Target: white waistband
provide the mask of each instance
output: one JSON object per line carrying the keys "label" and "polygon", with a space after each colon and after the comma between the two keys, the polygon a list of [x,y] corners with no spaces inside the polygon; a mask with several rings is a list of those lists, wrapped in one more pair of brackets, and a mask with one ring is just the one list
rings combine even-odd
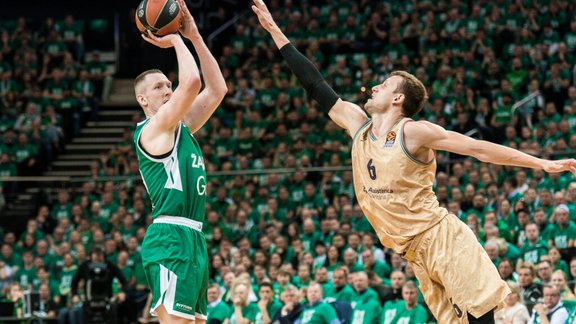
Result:
{"label": "white waistband", "polygon": [[202,231],[203,224],[200,222],[190,219],[184,217],[176,216],[159,215],[159,216],[154,219],[153,223],[161,223],[179,225],[186,226],[193,229],[198,231]]}

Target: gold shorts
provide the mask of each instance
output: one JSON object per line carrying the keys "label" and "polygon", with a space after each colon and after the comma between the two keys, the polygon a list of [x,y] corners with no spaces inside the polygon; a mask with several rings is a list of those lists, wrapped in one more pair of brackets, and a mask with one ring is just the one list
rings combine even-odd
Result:
{"label": "gold shorts", "polygon": [[496,268],[469,227],[458,219],[455,215],[450,214],[436,225],[415,237],[404,256],[410,263],[419,282],[421,291],[428,306],[440,324],[449,323],[468,323],[467,312],[477,318],[492,310],[502,307],[504,299],[510,292],[508,286],[501,278]]}

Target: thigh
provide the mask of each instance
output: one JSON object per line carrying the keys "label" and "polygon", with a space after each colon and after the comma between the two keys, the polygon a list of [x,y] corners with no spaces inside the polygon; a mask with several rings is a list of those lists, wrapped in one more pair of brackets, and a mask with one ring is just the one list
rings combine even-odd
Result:
{"label": "thigh", "polygon": [[184,318],[168,313],[164,306],[160,306],[157,310],[157,314],[161,324],[167,323],[174,324],[195,324],[195,321],[190,319]]}
{"label": "thigh", "polygon": [[445,288],[439,283],[433,280],[432,280],[425,267],[424,267],[418,262],[410,263],[419,282],[419,287],[422,293],[428,307],[436,319],[438,323],[465,323],[466,314],[456,306],[450,302],[450,298],[447,294]]}
{"label": "thigh", "polygon": [[199,262],[198,270],[194,279],[195,283],[199,287],[198,292],[198,299],[196,302],[196,321],[201,320],[206,320],[208,317],[208,286],[209,282],[208,277],[209,273],[208,262],[208,254],[206,246],[206,241],[202,235],[196,241],[195,247],[197,247],[195,253],[201,262]]}
{"label": "thigh", "polygon": [[442,286],[445,291],[445,296],[455,312],[460,311],[465,318],[467,312],[478,318],[493,309],[502,305],[503,301],[510,291],[507,285],[501,278],[497,270],[471,230],[453,215],[449,215],[428,238],[429,243],[423,258],[426,271],[432,280]]}

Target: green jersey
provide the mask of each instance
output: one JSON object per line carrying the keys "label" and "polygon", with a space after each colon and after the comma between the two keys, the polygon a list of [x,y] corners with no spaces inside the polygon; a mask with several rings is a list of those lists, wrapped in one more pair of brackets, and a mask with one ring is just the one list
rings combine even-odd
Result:
{"label": "green jersey", "polygon": [[351,320],[351,324],[381,324],[381,316],[382,308],[377,299],[373,299],[368,301],[364,303],[357,303],[354,308]]}
{"label": "green jersey", "polygon": [[77,266],[75,265],[70,266],[72,267],[66,267],[61,270],[58,276],[59,290],[59,295],[68,295],[71,291],[71,286],[72,280],[77,270]]}
{"label": "green jersey", "polygon": [[390,301],[385,304],[383,314],[383,323],[387,324],[390,323],[406,324],[411,323],[418,324],[427,322],[428,316],[426,310],[422,305],[418,304],[413,308],[409,310],[406,309],[405,301],[401,300],[396,301]]}
{"label": "green jersey", "polygon": [[[243,317],[249,321],[251,323],[258,324],[262,324],[263,320],[262,315],[259,308],[256,303],[255,303],[250,302],[247,306],[242,308],[241,312]],[[237,324],[239,323],[237,319],[236,318],[234,310],[233,309],[229,318],[229,323],[232,324]]]}
{"label": "green jersey", "polygon": [[334,287],[335,288],[331,291],[327,292],[324,293],[326,302],[341,301],[346,301],[351,302],[355,299],[356,295],[356,293],[352,287],[350,285],[346,284],[346,285],[338,289]]}
{"label": "green jersey", "polygon": [[547,244],[544,241],[540,240],[536,243],[531,245],[527,240],[520,250],[521,255],[520,257],[523,261],[531,263],[536,264],[540,261],[540,257],[547,254],[548,248]]}
{"label": "green jersey", "polygon": [[220,321],[220,323],[224,322],[225,319],[229,318],[232,312],[232,310],[230,306],[221,300],[219,300],[208,305],[208,318],[206,322],[209,323],[214,320]]}
{"label": "green jersey", "polygon": [[204,222],[206,195],[206,173],[201,148],[186,126],[182,122],[178,128],[174,147],[169,156],[159,159],[152,157],[144,151],[139,143],[140,134],[150,119],[137,124],[134,136],[139,162],[140,173],[151,199],[152,205],[152,219],[162,215],[183,217],[200,222]]}
{"label": "green jersey", "polygon": [[16,273],[14,277],[15,280],[20,283],[21,286],[24,290],[28,289],[28,285],[32,284],[32,279],[35,278],[36,274],[36,269],[33,265],[31,268],[27,269],[24,267],[20,268]]}
{"label": "green jersey", "polygon": [[331,305],[324,302],[318,302],[313,305],[306,305],[303,311],[299,317],[298,322],[302,324],[321,324],[340,323],[337,316],[336,310]]}

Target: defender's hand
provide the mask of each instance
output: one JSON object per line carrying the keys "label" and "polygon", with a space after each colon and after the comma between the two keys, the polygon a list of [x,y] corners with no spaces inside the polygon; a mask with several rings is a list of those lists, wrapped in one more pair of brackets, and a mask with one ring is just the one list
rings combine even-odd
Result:
{"label": "defender's hand", "polygon": [[265,30],[271,33],[271,29],[277,27],[277,26],[270,13],[263,0],[254,0],[254,5],[252,5],[252,9],[256,14],[260,23]]}

